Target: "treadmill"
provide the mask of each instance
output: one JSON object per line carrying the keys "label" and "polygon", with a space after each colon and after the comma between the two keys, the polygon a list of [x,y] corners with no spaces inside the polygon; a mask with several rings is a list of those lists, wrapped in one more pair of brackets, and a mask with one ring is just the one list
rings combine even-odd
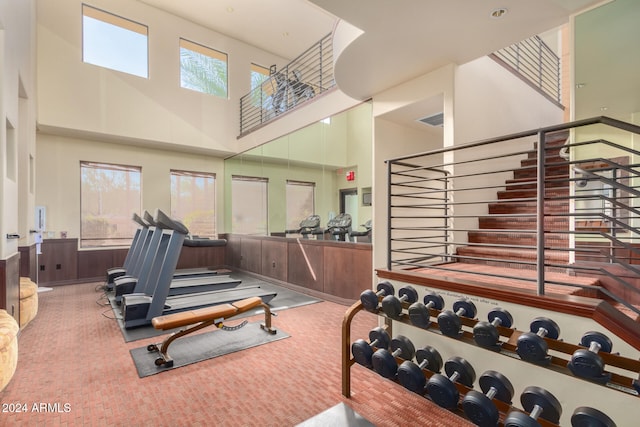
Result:
{"label": "treadmill", "polygon": [[[163,229],[174,227],[173,221],[168,218],[162,211],[158,211],[159,217],[165,220],[166,224],[157,222],[147,211],[143,220],[147,223],[148,234],[142,248],[142,253],[131,275],[122,276],[114,279],[115,297],[116,304],[120,304],[123,295],[133,293],[142,293],[153,294],[155,285],[150,279],[151,269],[154,260],[157,256]],[[169,296],[232,288],[238,286],[242,280],[232,278],[228,275],[208,268],[192,268],[181,270],[175,270],[169,292]],[[181,248],[177,248],[178,256]]]}
{"label": "treadmill", "polygon": [[114,279],[128,274],[132,274],[134,268],[138,263],[143,253],[143,248],[147,239],[149,231],[148,225],[138,214],[134,213],[132,218],[139,226],[136,230],[130,247],[126,256],[122,267],[114,267],[107,270],[106,277],[106,286],[107,290],[112,290],[114,286]]}
{"label": "treadmill", "polygon": [[278,294],[274,291],[269,291],[262,289],[258,286],[251,286],[181,295],[169,296],[171,284],[181,247],[188,232],[187,228],[179,222],[171,219],[158,210],[156,220],[157,224],[162,226],[159,242],[157,249],[151,250],[154,255],[150,263],[148,285],[143,293],[127,294],[122,296],[122,309],[124,325],[126,329],[150,324],[154,317],[187,310],[191,310],[203,307],[235,302],[246,298],[258,296],[264,303],[268,303]]}

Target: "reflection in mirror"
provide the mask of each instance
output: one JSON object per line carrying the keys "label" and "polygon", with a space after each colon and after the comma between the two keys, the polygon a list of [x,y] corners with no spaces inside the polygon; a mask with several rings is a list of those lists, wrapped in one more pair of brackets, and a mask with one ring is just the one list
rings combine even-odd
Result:
{"label": "reflection in mirror", "polygon": [[[270,235],[300,234],[301,222],[311,215],[319,215],[321,228],[325,228],[329,220],[348,209],[352,217],[352,229],[357,230],[363,228],[362,224],[371,219],[372,208],[370,203],[363,203],[363,189],[370,193],[372,184],[372,112],[370,103],[364,103],[347,111],[338,114],[225,160],[225,230],[237,234]],[[346,190],[355,195],[347,204],[341,203],[341,195]],[[322,234],[308,233],[307,238],[322,238]]]}

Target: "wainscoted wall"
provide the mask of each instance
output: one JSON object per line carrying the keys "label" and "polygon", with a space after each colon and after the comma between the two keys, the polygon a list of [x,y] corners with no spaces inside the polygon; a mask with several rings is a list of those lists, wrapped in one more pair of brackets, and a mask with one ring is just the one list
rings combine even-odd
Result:
{"label": "wainscoted wall", "polygon": [[328,240],[313,240],[277,237],[234,235],[227,235],[227,264],[232,268],[236,268],[291,284],[327,295],[350,300],[358,299],[363,290],[371,288],[373,279],[372,258],[372,245],[365,243],[353,243]]}
{"label": "wainscoted wall", "polygon": [[19,322],[19,283],[20,261],[20,253],[17,253],[5,260],[0,260],[0,308],[4,309]]}

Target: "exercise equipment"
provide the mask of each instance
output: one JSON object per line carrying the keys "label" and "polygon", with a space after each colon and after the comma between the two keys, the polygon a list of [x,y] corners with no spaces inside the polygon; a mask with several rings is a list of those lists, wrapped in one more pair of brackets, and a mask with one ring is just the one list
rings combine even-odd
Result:
{"label": "exercise equipment", "polygon": [[600,351],[610,353],[612,350],[612,342],[605,334],[595,331],[591,331],[584,334],[581,339],[580,345],[587,348],[583,349],[579,349],[574,352],[567,366],[575,376],[603,383],[610,382],[612,375],[611,373],[604,373],[605,364],[602,358],[598,353]]}
{"label": "exercise equipment", "polygon": [[[152,265],[159,255],[162,229],[175,229],[188,234],[188,230],[183,225],[169,219],[162,211],[158,210],[156,220],[145,210],[144,221],[147,225],[147,231],[146,238],[136,264],[130,273],[114,279],[115,296],[114,297],[116,304],[120,304],[124,294],[143,293],[152,294],[157,283],[150,281]],[[217,270],[206,268],[174,269],[169,291],[169,296],[224,289],[238,286],[242,280],[232,279],[227,275],[219,274]],[[191,245],[210,246],[226,244],[226,240],[196,239],[188,239],[184,237],[183,246]],[[180,253],[182,246],[175,248]]]}
{"label": "exercise equipment", "polygon": [[391,352],[385,348],[378,349],[372,356],[372,364],[374,371],[386,378],[394,379],[397,373],[398,365],[396,361],[396,356],[406,360],[412,359],[415,353],[415,348],[412,342],[406,337],[402,335],[399,335],[392,339],[389,347]]}
{"label": "exercise equipment", "polygon": [[410,305],[408,312],[410,320],[413,325],[427,330],[431,325],[430,318],[430,309],[442,310],[444,306],[444,300],[439,294],[429,291],[423,298],[424,303],[418,301]]}
{"label": "exercise equipment", "polygon": [[594,408],[583,406],[575,409],[571,419],[571,423],[572,427],[616,427],[615,422],[608,416],[602,412]]}
{"label": "exercise equipment", "polygon": [[463,299],[456,301],[453,305],[453,311],[447,310],[442,311],[437,317],[439,328],[443,335],[451,337],[457,337],[461,336],[461,331],[462,323],[460,317],[463,316],[469,318],[474,318],[477,312],[474,304],[468,299]]}
{"label": "exercise equipment", "polygon": [[446,375],[438,374],[432,375],[426,386],[429,395],[436,404],[447,409],[456,409],[460,398],[459,392],[455,384],[457,382],[471,388],[475,381],[476,375],[472,366],[462,357],[455,356],[447,360],[444,367]]}
{"label": "exercise equipment", "polygon": [[512,327],[513,319],[509,312],[499,307],[498,307],[488,313],[488,322],[484,321],[480,321],[473,327],[473,336],[476,343],[482,347],[498,351],[501,345],[499,340],[500,334],[497,329],[497,326],[502,326],[508,328]]}
{"label": "exercise equipment", "polygon": [[361,237],[363,238],[363,242],[371,242],[372,226],[372,220],[370,219],[361,225],[366,229],[362,231],[358,230],[351,230],[350,237],[354,238],[354,242],[359,242]]}
{"label": "exercise equipment", "polygon": [[506,417],[504,421],[504,427],[529,427],[540,426],[536,419],[541,418],[546,420],[553,424],[558,424],[562,412],[562,408],[560,403],[555,396],[545,389],[535,386],[530,386],[525,388],[520,398],[523,409],[530,414],[528,414],[518,411],[511,411]]}
{"label": "exercise equipment", "polygon": [[409,390],[422,395],[425,391],[426,383],[426,378],[422,369],[427,369],[438,374],[442,368],[443,362],[441,356],[437,350],[429,345],[419,349],[415,353],[415,357],[417,364],[410,360],[406,360],[398,367],[397,374],[397,379],[403,386]]}
{"label": "exercise equipment", "polygon": [[526,332],[519,336],[517,340],[516,351],[520,358],[526,361],[542,365],[550,363],[551,357],[547,355],[548,351],[548,346],[544,338],[557,339],[560,334],[560,327],[552,320],[545,317],[538,317],[533,320],[530,325],[530,332]]}
{"label": "exercise equipment", "polygon": [[302,235],[304,239],[309,239],[309,235],[323,236],[324,232],[320,225],[321,223],[321,219],[319,215],[311,215],[301,221],[298,229],[292,230],[285,230],[285,233],[289,234],[293,234],[297,233]]}
{"label": "exercise equipment", "polygon": [[333,240],[342,241],[350,241],[351,228],[352,220],[351,215],[347,213],[341,213],[336,216],[328,221],[327,226],[327,231],[332,237]]}
{"label": "exercise equipment", "polygon": [[384,313],[391,318],[395,319],[399,319],[402,313],[402,302],[415,303],[418,299],[418,292],[411,286],[407,286],[400,289],[398,293],[399,294],[399,298],[392,294],[387,295],[382,299],[381,306]]}
{"label": "exercise equipment", "polygon": [[374,353],[373,348],[388,348],[390,342],[390,338],[387,332],[381,327],[376,327],[369,332],[369,342],[362,339],[359,339],[353,342],[351,348],[354,359],[357,363],[368,368],[372,368],[372,357]]}
{"label": "exercise equipment", "polygon": [[374,291],[370,289],[363,291],[360,296],[360,300],[365,310],[372,312],[376,312],[379,303],[378,296],[394,295],[394,287],[390,282],[386,281],[382,281],[378,283],[376,289],[378,291],[374,293]]}
{"label": "exercise equipment", "polygon": [[462,401],[463,410],[468,418],[475,424],[481,427],[494,427],[498,425],[500,413],[492,399],[496,399],[510,405],[514,394],[514,389],[512,384],[507,377],[500,373],[495,371],[490,370],[483,373],[478,380],[482,393],[475,390],[471,390],[467,392]]}
{"label": "exercise equipment", "polygon": [[188,231],[180,222],[173,220],[158,210],[156,221],[164,227],[159,235],[160,241],[149,265],[148,286],[143,293],[125,294],[122,298],[122,311],[124,327],[129,328],[150,324],[153,318],[177,312],[234,302],[255,296],[260,297],[265,304],[277,295],[277,292],[263,290],[259,286],[210,291],[183,295],[169,296],[170,287],[182,244]]}
{"label": "exercise equipment", "polygon": [[[170,335],[159,344],[151,344],[146,347],[149,352],[159,352],[159,357],[155,359],[156,366],[164,366],[169,367],[173,366],[173,360],[168,353],[169,346],[176,340],[187,335],[209,326],[214,325],[218,328],[224,328],[223,320],[228,319],[253,308],[260,307],[264,308],[265,319],[265,323],[261,324],[261,329],[270,334],[276,334],[277,332],[271,325],[271,315],[270,307],[262,301],[261,297],[252,297],[246,299],[228,304],[219,305],[186,312],[176,313],[168,315],[156,317],[152,319],[152,324],[155,329],[166,330],[183,327],[185,328]],[[245,321],[238,326],[232,328],[237,329],[245,325],[248,321]]]}
{"label": "exercise equipment", "polygon": [[[131,272],[138,262],[140,257],[143,252],[143,248],[149,232],[149,226],[138,214],[134,213],[131,219],[138,224],[130,247],[123,263],[122,267],[117,267],[109,268],[106,273],[106,290],[112,290],[114,285],[114,279],[125,275]],[[149,214],[146,211],[145,214]]]}

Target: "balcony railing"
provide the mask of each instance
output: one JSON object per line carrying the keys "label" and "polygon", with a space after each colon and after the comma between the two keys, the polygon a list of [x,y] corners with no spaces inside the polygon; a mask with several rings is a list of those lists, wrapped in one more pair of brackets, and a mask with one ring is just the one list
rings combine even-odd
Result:
{"label": "balcony railing", "polygon": [[602,298],[612,301],[623,311],[640,314],[640,178],[639,152],[631,144],[640,134],[640,127],[605,117],[599,117],[394,159],[388,161],[388,270],[422,271],[486,283],[500,283],[509,286],[516,281],[544,295],[545,291]]}
{"label": "balcony railing", "polygon": [[561,82],[560,59],[538,35],[494,52],[491,57],[512,70],[525,81],[541,91],[545,95],[557,103],[561,103]]}
{"label": "balcony railing", "polygon": [[287,65],[281,69],[271,66],[270,75],[263,83],[241,98],[240,103],[240,132],[241,136],[259,127],[320,94],[329,90],[335,86],[333,71],[333,41],[330,33]]}

